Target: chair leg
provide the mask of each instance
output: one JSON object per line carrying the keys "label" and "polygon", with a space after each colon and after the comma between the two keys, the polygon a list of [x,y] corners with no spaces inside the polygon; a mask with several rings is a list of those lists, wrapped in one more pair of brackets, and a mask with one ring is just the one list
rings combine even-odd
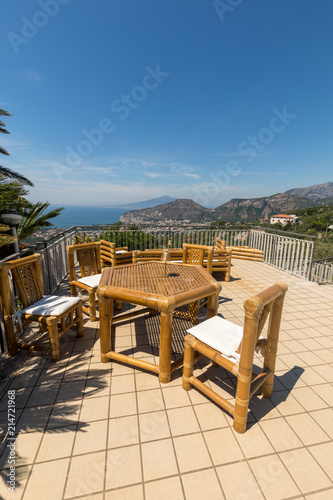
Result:
{"label": "chair leg", "polygon": [[238,379],[237,384],[234,415],[234,422],[233,426],[235,431],[239,433],[245,433],[246,430],[249,400],[251,380],[247,381]]}
{"label": "chair leg", "polygon": [[78,320],[77,323],[76,328],[77,326],[77,337],[83,337],[84,333],[83,321],[83,317],[82,302],[80,302],[77,307],[76,310],[76,319]]}
{"label": "chair leg", "polygon": [[95,294],[95,290],[89,290],[89,309],[90,321],[94,322],[95,320],[96,322],[96,305],[95,301],[96,299]]}
{"label": "chair leg", "polygon": [[183,378],[182,387],[187,391],[192,390],[192,385],[189,381],[190,377],[192,377],[193,373],[194,365],[194,349],[190,344],[192,336],[188,334],[185,338],[184,358],[183,373]]}
{"label": "chair leg", "polygon": [[60,357],[59,337],[58,333],[57,318],[53,316],[51,316],[46,319],[49,335],[51,347],[51,353],[52,361],[57,362],[55,361],[59,361]]}

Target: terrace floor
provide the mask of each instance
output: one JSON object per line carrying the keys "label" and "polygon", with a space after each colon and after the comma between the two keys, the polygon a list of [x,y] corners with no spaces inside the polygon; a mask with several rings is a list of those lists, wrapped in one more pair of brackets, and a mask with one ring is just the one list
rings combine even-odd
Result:
{"label": "terrace floor", "polygon": [[[233,431],[231,417],[194,389],[188,393],[181,387],[181,370],[177,371],[169,384],[160,384],[156,375],[113,362],[105,364],[100,363],[98,322],[91,323],[85,319],[85,337],[77,340],[71,331],[61,341],[62,358],[56,365],[42,354],[22,352],[17,357],[1,360],[2,372],[0,410],[0,428],[2,443],[0,450],[0,498],[14,500],[64,499],[121,500],[194,500],[203,498],[249,500],[303,499],[314,500],[333,498],[333,287],[311,283],[261,263],[234,260],[230,283],[222,282],[219,312],[225,318],[241,324],[243,319],[243,301],[277,281],[284,281],[289,285],[284,308],[273,397],[269,400],[256,396],[252,397],[247,432],[241,436]],[[147,316],[116,326],[116,348],[139,357],[153,358],[157,356],[159,318]],[[16,390],[16,493],[8,491],[6,483],[8,470],[7,421],[8,390]],[[209,367],[204,359],[197,366],[197,371],[208,384],[232,400],[234,381],[221,368]],[[186,325],[179,320],[175,325],[174,354],[180,356]],[[68,294],[68,284],[65,280],[59,292]]]}

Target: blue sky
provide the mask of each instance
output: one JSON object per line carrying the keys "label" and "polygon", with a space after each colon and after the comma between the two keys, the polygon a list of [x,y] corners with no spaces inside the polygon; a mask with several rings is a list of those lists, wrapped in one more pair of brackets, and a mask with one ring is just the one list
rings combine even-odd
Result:
{"label": "blue sky", "polygon": [[5,120],[11,135],[0,137],[1,144],[9,150],[11,157],[1,159],[1,164],[18,171],[31,179],[35,185],[28,198],[32,201],[49,201],[53,204],[102,206],[139,201],[164,195],[192,199],[206,206],[216,206],[236,197],[255,197],[271,195],[291,188],[332,181],[333,115],[332,111],[333,61],[332,0],[181,0],[100,0],[96,2],[85,0],[2,0],[0,105],[13,115]]}

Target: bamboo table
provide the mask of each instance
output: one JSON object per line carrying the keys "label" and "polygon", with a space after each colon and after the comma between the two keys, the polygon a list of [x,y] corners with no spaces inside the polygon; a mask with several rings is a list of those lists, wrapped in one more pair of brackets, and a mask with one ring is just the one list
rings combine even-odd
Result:
{"label": "bamboo table", "polygon": [[[190,303],[190,312],[193,322],[197,317],[199,300],[208,297],[207,312],[207,318],[217,315],[218,299],[221,286],[206,270],[199,266],[171,263],[166,264],[167,277],[163,277],[165,270],[165,263],[152,261],[111,268],[105,268],[97,291],[99,299],[101,362],[107,362],[113,359],[154,372],[159,374],[159,380],[163,383],[170,382],[171,372],[179,368],[183,363],[182,359],[171,364],[172,319],[175,309]],[[111,330],[112,324],[137,315],[157,310],[161,312],[159,355],[159,365],[131,357],[111,350]],[[145,308],[135,312],[120,314],[113,318],[113,300],[145,306]]]}

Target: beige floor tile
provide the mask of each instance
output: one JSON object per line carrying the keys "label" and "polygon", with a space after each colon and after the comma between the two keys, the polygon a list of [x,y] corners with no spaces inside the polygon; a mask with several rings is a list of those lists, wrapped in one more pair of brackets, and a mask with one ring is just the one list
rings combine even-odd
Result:
{"label": "beige floor tile", "polygon": [[137,413],[137,409],[136,394],[134,393],[127,393],[129,394],[112,395],[110,401],[110,415],[109,413],[110,418],[120,417],[128,415],[132,415]]}
{"label": "beige floor tile", "polygon": [[217,468],[217,473],[223,489],[226,500],[248,499],[259,500],[264,499],[257,482],[249,466],[246,462],[239,462],[237,463],[224,465]]}
{"label": "beige floor tile", "polygon": [[261,395],[255,395],[250,399],[249,409],[254,416],[257,421],[268,420],[282,416],[278,410],[274,405],[270,399],[262,397]]}
{"label": "beige floor tile", "polygon": [[61,403],[55,404],[48,423],[47,428],[66,427],[73,424],[77,423],[79,415],[81,408],[81,401],[75,401],[77,402],[65,403]]}
{"label": "beige floor tile", "polygon": [[93,494],[86,496],[82,497],[81,496],[79,500],[103,500],[103,493],[94,493]]}
{"label": "beige floor tile", "polygon": [[7,469],[11,466],[8,462],[8,458],[13,448],[8,447],[7,444],[11,445],[15,444],[15,466],[18,467],[22,465],[28,465],[33,463],[38,449],[43,436],[43,432],[38,431],[34,432],[21,433],[17,436],[15,441],[4,441],[4,451],[0,459],[0,469]]}
{"label": "beige floor tile", "polygon": [[142,482],[142,479],[140,449],[139,445],[135,445],[112,450],[108,450],[107,455],[106,487],[106,489],[119,488]]}
{"label": "beige floor tile", "polygon": [[69,498],[77,496],[88,495],[98,492],[103,491],[105,473],[106,453],[104,450],[103,452],[93,453],[81,456],[73,457],[71,461],[67,485],[64,498]]}
{"label": "beige floor tile", "polygon": [[269,440],[272,445],[277,452],[292,449],[297,447],[302,446],[302,443],[295,433],[284,418],[277,418],[272,421],[264,421],[260,423],[261,428],[262,428]]}
{"label": "beige floor tile", "polygon": [[332,458],[333,454],[333,442],[331,442],[314,446],[309,447],[310,452],[331,480],[333,482],[333,462]]}
{"label": "beige floor tile", "polygon": [[[26,403],[30,396],[33,390],[32,386],[27,388],[19,389],[15,389],[15,405],[16,409],[23,408],[26,404]],[[6,391],[0,402],[0,411],[8,411],[8,396],[7,391]]]}
{"label": "beige floor tile", "polygon": [[313,410],[326,408],[328,405],[309,387],[305,387],[301,388],[296,388],[292,391],[293,395],[298,402],[304,407],[306,411],[313,411]]}
{"label": "beige floor tile", "polygon": [[138,419],[137,415],[130,415],[132,416],[127,416],[115,418],[109,420],[108,448],[113,448],[122,447],[127,445],[131,445],[139,443]]}
{"label": "beige floor tile", "polygon": [[329,500],[333,499],[333,488],[331,488],[329,489],[308,495],[305,496],[305,500]]}
{"label": "beige floor tile", "polygon": [[300,491],[290,476],[283,463],[277,455],[269,455],[271,456],[257,458],[248,462],[253,473],[261,488],[267,500],[280,500],[299,495]]}
{"label": "beige floor tile", "polygon": [[52,405],[42,406],[35,407],[25,408],[20,415],[19,420],[17,412],[15,413],[16,419],[16,433],[19,433],[35,431],[42,431],[44,430],[50,415],[53,407]]}
{"label": "beige floor tile", "polygon": [[[174,438],[174,444],[177,458],[180,470],[181,473],[193,471],[213,466],[207,449],[207,446],[201,434],[192,434],[190,435],[182,436]],[[216,432],[215,430],[210,432]]]}
{"label": "beige floor tile", "polygon": [[40,386],[37,386],[33,389],[31,394],[27,403],[27,407],[33,407],[45,405],[49,405],[54,403],[58,393],[59,389],[59,384],[54,382],[52,383],[44,384]]}
{"label": "beige floor tile", "polygon": [[80,422],[89,422],[97,420],[102,420],[108,418],[109,407],[110,403],[109,401],[109,397],[97,397],[95,398],[84,398],[82,404],[80,416]]}
{"label": "beige floor tile", "polygon": [[96,377],[92,377],[87,379],[85,388],[84,389],[84,398],[93,398],[100,397],[109,396],[111,383],[111,375],[107,372],[102,373]]}
{"label": "beige floor tile", "polygon": [[108,420],[104,420],[100,421],[96,421],[88,423],[79,424],[75,440],[73,454],[76,455],[80,454],[96,452],[102,450],[106,448],[106,440],[107,436]]}
{"label": "beige floor tile", "polygon": [[36,464],[33,468],[33,470],[28,482],[24,496],[27,500],[30,498],[36,500],[43,500],[46,498],[49,500],[58,500],[63,497],[64,490],[70,459],[66,459],[50,461],[42,464]]}
{"label": "beige floor tile", "polygon": [[167,478],[156,481],[149,482],[145,484],[145,496],[146,500],[184,500],[184,497],[181,484],[179,477],[175,476],[176,477]]}
{"label": "beige floor tile", "polygon": [[190,473],[182,476],[182,480],[184,485],[185,495],[185,499],[198,500],[202,500],[203,498],[207,498],[217,500],[223,500],[224,498],[221,487],[215,473],[214,469],[208,469],[202,471]]}
{"label": "beige floor tile", "polygon": [[[252,424],[248,424],[246,430],[245,434],[240,434],[232,430],[233,434],[237,441],[242,451],[247,459],[263,455],[274,452],[274,449],[261,428],[257,423]],[[274,426],[275,421],[276,419],[267,421],[267,426]]]}
{"label": "beige floor tile", "polygon": [[313,369],[320,375],[328,382],[332,383],[333,381],[333,366],[327,365],[328,364],[323,364],[319,366],[315,366]]}
{"label": "beige floor tile", "polygon": [[[290,426],[297,435],[300,438],[304,445],[308,446],[322,442],[327,441],[329,438],[328,434],[322,430],[326,427],[320,427],[316,422],[314,418],[313,419],[309,413],[303,413],[305,414],[294,415],[286,417],[286,420]],[[332,413],[332,431],[333,429],[333,411]],[[325,410],[318,410],[321,411],[327,411]]]}
{"label": "beige floor tile", "polygon": [[[105,500],[144,500],[143,487],[142,485],[135,485],[115,490],[106,492],[105,495]],[[103,500],[103,498],[100,499]]]}
{"label": "beige floor tile", "polygon": [[137,393],[138,409],[139,413],[143,413],[161,410],[164,410],[164,403],[162,395],[162,391],[159,389],[152,389],[154,390],[141,391]]}
{"label": "beige floor tile", "polygon": [[231,417],[227,418],[225,412],[219,407],[211,402],[207,403],[193,406],[202,431],[210,430],[215,429],[221,428],[229,426],[230,420]]}
{"label": "beige floor tile", "polygon": [[332,485],[332,483],[325,473],[317,463],[310,453],[304,448],[302,449],[294,450],[289,452],[281,453],[280,457],[288,471],[303,494],[306,493],[310,493],[316,490],[328,487]]}
{"label": "beige floor tile", "polygon": [[301,405],[295,398],[293,395],[293,391],[289,392],[290,391],[280,391],[273,394],[271,400],[281,414],[284,416],[300,413],[304,412],[305,410]]}
{"label": "beige floor tile", "polygon": [[36,461],[41,462],[63,458],[71,456],[76,430],[76,426],[71,426],[66,428],[61,428],[61,430],[47,430],[44,434],[43,438],[37,457]]}
{"label": "beige floor tile", "polygon": [[330,406],[333,407],[333,385],[331,384],[325,383],[327,384],[323,384],[317,385],[312,388],[315,393]]}
{"label": "beige floor tile", "polygon": [[207,444],[208,449],[213,461],[214,465],[218,465],[243,459],[244,457],[241,448],[237,442],[234,431],[229,428],[222,428],[224,429],[215,430],[204,432],[204,437]]}
{"label": "beige floor tile", "polygon": [[327,408],[327,409],[315,411],[310,413],[312,417],[321,427],[330,437],[332,440],[333,438],[333,409],[331,408]]}
{"label": "beige floor tile", "polygon": [[123,363],[118,363],[114,361],[113,360],[110,364],[111,369],[112,377],[124,375],[130,375],[134,373],[134,367]]}
{"label": "beige floor tile", "polygon": [[8,491],[9,484],[4,482],[3,478],[0,473],[0,498],[4,500],[21,500],[25,486],[29,477],[30,472],[32,468],[32,464],[28,466],[16,467],[15,472],[15,487],[14,491],[12,490]]}
{"label": "beige floor tile", "polygon": [[84,380],[71,381],[73,382],[62,383],[59,390],[56,401],[57,403],[62,402],[69,402],[79,400],[84,397],[83,396],[85,388],[86,381]]}
{"label": "beige floor tile", "polygon": [[111,395],[118,394],[122,394],[130,392],[134,392],[135,390],[134,374],[128,374],[130,375],[125,375],[114,377],[112,377],[111,386]]}
{"label": "beige floor tile", "polygon": [[180,407],[187,406],[191,404],[188,392],[183,389],[182,386],[175,386],[177,387],[165,388],[162,389],[163,395],[165,402],[165,407],[168,409]]}
{"label": "beige floor tile", "polygon": [[330,349],[324,349],[318,350],[316,351],[316,355],[321,359],[327,363],[333,363],[333,350],[332,348]]}
{"label": "beige floor tile", "polygon": [[164,410],[162,411],[144,413],[139,415],[139,420],[140,434],[141,442],[146,442],[154,440],[159,440],[170,437],[170,429],[168,420],[166,412]]}
{"label": "beige floor tile", "polygon": [[136,386],[136,390],[139,391],[147,390],[156,389],[160,388],[160,383],[157,375],[156,375],[152,373],[137,373],[135,376]]}
{"label": "beige floor tile", "polygon": [[178,472],[176,460],[171,438],[142,444],[142,452],[143,468],[144,480],[147,481],[154,480],[177,474]]}
{"label": "beige floor tile", "polygon": [[192,407],[186,407],[171,409],[167,411],[168,416],[170,425],[170,429],[173,436],[177,436],[187,434],[198,432],[200,431],[199,425],[197,420],[196,415]]}

